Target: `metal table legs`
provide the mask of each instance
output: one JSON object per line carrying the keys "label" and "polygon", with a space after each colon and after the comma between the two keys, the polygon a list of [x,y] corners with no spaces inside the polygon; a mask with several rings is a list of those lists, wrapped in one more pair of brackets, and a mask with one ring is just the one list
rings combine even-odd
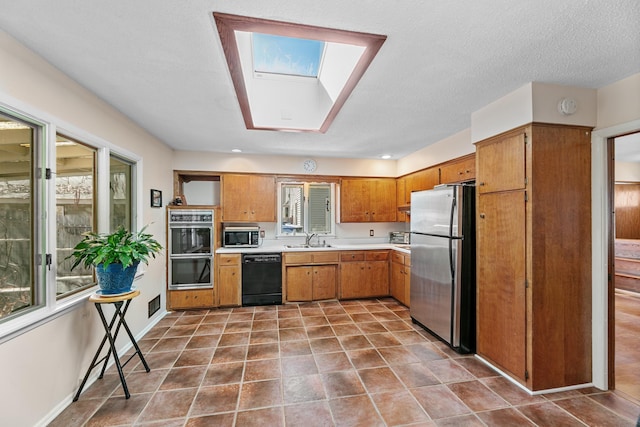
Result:
{"label": "metal table legs", "polygon": [[[103,378],[109,358],[113,354],[115,363],[126,398],[128,399],[130,395],[122,369],[134,356],[138,355],[146,371],[150,373],[150,369],[138,345],[125,320],[125,316],[132,299],[139,294],[139,292],[124,301],[111,301],[105,300],[104,302],[91,298],[90,300],[94,302],[104,327],[105,331],[105,335],[77,392],[73,399],[74,402],[77,401],[93,369],[102,363],[102,368],[98,379]],[[124,327],[135,349],[135,353],[128,358],[124,363],[121,363],[117,354],[115,343],[121,327]],[[114,305],[115,311],[110,322],[108,324],[101,306],[105,303],[110,303]],[[105,357],[98,360],[104,345],[109,340],[109,349]],[[115,324],[115,331],[113,328]]]}

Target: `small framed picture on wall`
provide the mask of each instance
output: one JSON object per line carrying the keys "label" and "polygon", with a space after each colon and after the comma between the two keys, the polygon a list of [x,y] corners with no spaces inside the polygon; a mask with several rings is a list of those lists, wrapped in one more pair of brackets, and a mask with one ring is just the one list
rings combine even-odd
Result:
{"label": "small framed picture on wall", "polygon": [[159,190],[151,189],[150,193],[151,207],[161,207],[162,205],[162,192]]}

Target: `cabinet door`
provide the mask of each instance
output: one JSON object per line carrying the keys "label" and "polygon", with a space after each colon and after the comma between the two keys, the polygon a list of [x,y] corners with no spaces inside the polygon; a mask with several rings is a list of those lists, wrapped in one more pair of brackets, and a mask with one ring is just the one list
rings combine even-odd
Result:
{"label": "cabinet door", "polygon": [[389,295],[389,263],[386,261],[376,261],[372,262],[367,262],[367,268],[366,279],[363,284],[364,292],[363,297],[367,297],[384,296]]}
{"label": "cabinet door", "polygon": [[222,195],[223,221],[237,221],[244,222],[248,221],[273,222],[276,220],[275,213],[275,200],[276,196],[275,183],[275,178],[271,176],[232,174],[225,174],[222,178]]}
{"label": "cabinet door", "polygon": [[370,218],[369,211],[369,188],[368,181],[363,179],[343,179],[341,184],[340,195],[340,204],[341,202],[340,214],[342,222],[368,222]]}
{"label": "cabinet door", "polygon": [[244,175],[230,174],[225,174],[222,178],[222,197],[223,221],[249,221],[249,203],[247,195],[250,184],[248,176]]}
{"label": "cabinet door", "polygon": [[312,295],[313,273],[313,267],[307,266],[299,266],[295,267],[286,267],[286,282],[287,290],[286,301],[312,301]]}
{"label": "cabinet door", "polygon": [[462,182],[472,180],[475,178],[475,156],[466,159],[453,161],[443,165],[440,168],[440,183],[445,184]]}
{"label": "cabinet door", "polygon": [[244,191],[245,201],[250,205],[250,220],[258,222],[276,222],[276,191],[275,178],[272,176],[250,176],[250,193],[246,195],[246,188]]}
{"label": "cabinet door", "polygon": [[411,267],[407,265],[405,265],[403,271],[404,271],[405,287],[405,291],[404,304],[408,307],[410,307],[410,285]]}
{"label": "cabinet door", "polygon": [[[406,187],[406,177],[396,179],[396,203],[397,207],[401,207],[408,205],[405,199]],[[396,220],[399,222],[404,222],[408,220],[406,212],[402,211],[398,211]]]}
{"label": "cabinet door", "polygon": [[487,358],[515,376],[523,380],[526,366],[526,297],[525,289],[526,267],[526,224],[524,191],[485,194],[478,197],[477,220],[477,353]]}
{"label": "cabinet door", "polygon": [[219,304],[221,306],[239,306],[241,298],[241,271],[239,265],[220,265],[219,268],[218,294]]}
{"label": "cabinet door", "polygon": [[364,284],[367,263],[363,262],[342,262],[340,269],[340,275],[341,297],[346,299],[351,298],[358,298],[363,296],[363,292],[362,288]]}
{"label": "cabinet door", "polygon": [[391,296],[400,302],[405,304],[405,285],[404,266],[400,263],[396,262],[392,262],[391,267],[391,273],[390,292]]}
{"label": "cabinet door", "polygon": [[315,300],[336,299],[336,277],[337,265],[326,265],[324,266],[317,266],[313,268],[313,292],[312,299]]}
{"label": "cabinet door", "polygon": [[396,202],[396,184],[395,179],[378,179],[370,181],[370,221],[375,222],[395,222],[397,209]]}
{"label": "cabinet door", "polygon": [[420,191],[430,189],[439,184],[439,168],[435,167],[426,169],[411,174],[406,177],[405,196],[406,200],[406,204],[410,204],[411,200],[411,193],[415,191]]}
{"label": "cabinet door", "polygon": [[478,143],[476,149],[477,169],[476,173],[478,194],[500,191],[525,189],[525,157],[526,153],[525,138],[525,130],[516,133],[494,138]]}

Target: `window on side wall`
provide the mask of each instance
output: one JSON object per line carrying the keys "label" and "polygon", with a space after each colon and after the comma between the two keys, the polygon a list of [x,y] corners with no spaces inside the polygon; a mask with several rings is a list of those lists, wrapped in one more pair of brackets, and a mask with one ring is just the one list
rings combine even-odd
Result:
{"label": "window on side wall", "polygon": [[335,235],[335,183],[299,182],[279,182],[278,187],[278,221],[277,236],[296,236],[309,234],[328,235]]}
{"label": "window on side wall", "polygon": [[[128,160],[133,156],[112,152],[102,141],[79,129],[57,132],[55,123],[47,123],[28,113],[19,112],[5,105],[0,105],[0,342],[27,330],[81,300],[95,284],[93,269],[79,266],[72,271],[73,259],[67,259],[87,231],[112,231],[121,226],[131,230],[136,230],[136,192],[137,160]],[[109,209],[102,212],[97,207],[108,205]],[[98,155],[103,151],[107,156]]]}
{"label": "window on side wall", "polygon": [[39,284],[35,253],[43,247],[43,224],[35,220],[43,210],[42,204],[44,187],[44,180],[42,176],[42,154],[44,150],[44,126],[0,109],[0,322],[28,313],[44,305],[46,301],[43,288]]}
{"label": "window on side wall", "polygon": [[74,260],[69,258],[76,244],[80,242],[84,233],[96,230],[96,162],[97,150],[71,138],[57,133],[56,138],[56,171],[55,176],[56,224],[56,246],[57,258],[56,281],[57,287],[56,292],[57,298],[62,298],[93,285],[95,281],[92,269],[80,265],[71,271]]}
{"label": "window on side wall", "polygon": [[114,232],[121,226],[129,230],[135,230],[133,205],[134,195],[133,189],[134,187],[134,169],[135,167],[133,163],[117,155],[111,154],[110,159],[109,184],[110,227],[110,231]]}

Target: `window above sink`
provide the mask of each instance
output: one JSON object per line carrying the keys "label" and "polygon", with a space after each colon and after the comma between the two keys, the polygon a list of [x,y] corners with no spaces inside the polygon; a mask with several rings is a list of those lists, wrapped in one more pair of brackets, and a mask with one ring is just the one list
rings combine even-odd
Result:
{"label": "window above sink", "polygon": [[312,234],[326,236],[335,235],[335,183],[305,182],[278,182],[278,214],[276,236],[304,236]]}

